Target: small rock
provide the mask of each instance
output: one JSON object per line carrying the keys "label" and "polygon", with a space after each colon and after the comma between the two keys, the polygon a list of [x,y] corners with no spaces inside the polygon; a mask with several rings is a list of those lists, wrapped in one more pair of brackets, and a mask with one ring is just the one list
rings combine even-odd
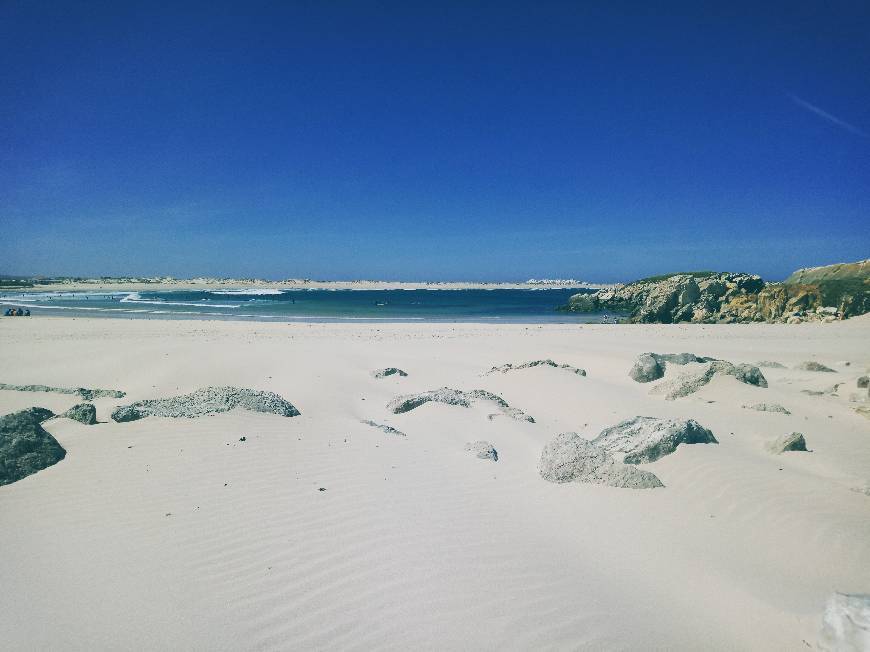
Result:
{"label": "small rock", "polygon": [[787,415],[792,414],[789,410],[779,404],[769,403],[758,403],[751,405],[743,405],[742,407],[746,409],[750,409],[758,411],[779,413]]}
{"label": "small rock", "polygon": [[382,378],[387,377],[393,375],[397,375],[401,377],[405,377],[408,376],[407,372],[401,369],[393,367],[389,367],[374,371],[372,374],[374,378]]}
{"label": "small rock", "polygon": [[769,368],[784,369],[787,367],[779,362],[771,361],[760,361],[755,364],[761,368]]}
{"label": "small rock", "polygon": [[72,407],[59,416],[72,419],[86,425],[93,425],[97,423],[95,406],[91,403],[83,402]]}
{"label": "small rock", "polygon": [[496,462],[498,461],[498,453],[492,444],[486,441],[480,440],[478,441],[466,443],[465,450],[470,452],[480,459],[490,459]]}
{"label": "small rock", "polygon": [[637,357],[629,373],[630,377],[637,382],[642,383],[650,382],[664,377],[664,368],[655,355],[651,353],[643,353]]}
{"label": "small rock", "polygon": [[763,388],[767,387],[768,383],[758,367],[747,364],[735,365],[725,360],[715,360],[710,362],[707,368],[695,373],[688,373],[654,387],[650,393],[655,394],[664,393],[667,400],[673,400],[684,397],[696,392],[711,381],[714,376],[719,375],[732,376],[741,382]]}
{"label": "small rock", "polygon": [[464,407],[470,407],[475,401],[487,401],[495,403],[502,413],[514,419],[534,423],[534,419],[517,408],[510,407],[508,403],[501,397],[485,390],[474,390],[466,391],[443,387],[443,388],[415,394],[399,396],[390,401],[387,406],[388,410],[395,414],[404,413],[415,409],[428,402],[435,402]]}
{"label": "small rock", "polygon": [[523,363],[516,365],[509,363],[496,367],[492,367],[486,374],[491,374],[497,372],[505,373],[512,371],[542,366],[547,366],[559,369],[564,369],[581,376],[586,376],[586,370],[567,364],[559,364],[550,359],[542,359]]}
{"label": "small rock", "polygon": [[246,437],[244,436],[242,436],[239,440],[240,442],[244,442],[246,441]]}
{"label": "small rock", "polygon": [[767,444],[768,451],[774,454],[779,454],[790,451],[807,452],[806,443],[803,433],[793,432],[782,436]]}
{"label": "small rock", "polygon": [[656,488],[664,486],[654,474],[631,465],[619,463],[605,450],[575,433],[570,432],[559,434],[543,448],[539,467],[539,471],[543,479],[556,483],[576,482],[580,483],[599,484],[615,487],[637,489]]}
{"label": "small rock", "polygon": [[236,408],[241,408],[252,411],[291,417],[300,415],[300,411],[279,395],[271,392],[232,387],[207,387],[188,394],[170,398],[139,401],[127,406],[118,407],[110,417],[117,422],[132,421],[148,416],[180,418],[193,418],[226,412]]}
{"label": "small rock", "polygon": [[0,390],[7,390],[27,392],[49,392],[67,394],[76,394],[87,400],[91,400],[104,397],[121,398],[125,396],[124,392],[116,390],[112,390],[81,388],[74,388],[56,387],[41,385],[19,385],[0,383]]}
{"label": "small rock", "polygon": [[862,376],[857,379],[857,388],[866,388],[870,387],[870,377],[866,376]]}
{"label": "small rock", "polygon": [[806,361],[799,364],[796,368],[800,370],[816,372],[835,372],[835,370],[815,361]]}
{"label": "small rock", "polygon": [[320,492],[325,492],[327,489],[324,487],[319,487],[318,490]]}
{"label": "small rock", "polygon": [[673,453],[680,444],[718,443],[711,431],[703,427],[694,420],[676,420],[639,416],[621,422],[614,426],[605,429],[591,442],[611,454],[618,453],[624,454],[623,462],[627,464],[637,464],[654,462],[664,456]]}
{"label": "small rock", "polygon": [[371,420],[362,420],[361,423],[382,430],[384,433],[399,436],[405,437],[406,435],[402,432],[395,428],[386,424],[380,424]]}

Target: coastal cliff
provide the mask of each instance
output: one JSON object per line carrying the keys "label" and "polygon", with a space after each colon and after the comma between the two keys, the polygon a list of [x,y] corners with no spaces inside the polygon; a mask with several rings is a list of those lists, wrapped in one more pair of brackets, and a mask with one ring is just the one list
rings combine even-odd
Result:
{"label": "coastal cliff", "polygon": [[798,270],[782,283],[767,283],[760,276],[740,273],[698,272],[678,273],[642,279],[625,285],[603,289],[591,294],[579,294],[572,296],[566,310],[579,312],[608,311],[628,314],[628,321],[635,323],[719,323],[832,321],[870,312],[870,259],[859,262]]}

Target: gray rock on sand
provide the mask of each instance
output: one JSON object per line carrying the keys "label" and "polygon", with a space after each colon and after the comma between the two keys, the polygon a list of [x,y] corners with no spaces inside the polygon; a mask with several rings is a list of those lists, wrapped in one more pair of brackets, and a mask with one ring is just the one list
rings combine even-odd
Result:
{"label": "gray rock on sand", "polygon": [[655,354],[649,353],[643,353],[637,357],[628,375],[634,380],[641,383],[651,382],[664,376],[664,366],[660,363]]}
{"label": "gray rock on sand", "polygon": [[756,363],[756,366],[762,368],[767,368],[784,369],[787,367],[779,362],[771,361],[760,361]]}
{"label": "gray rock on sand", "polygon": [[406,437],[406,434],[393,427],[386,424],[380,424],[374,421],[370,420],[362,420],[361,423],[382,430],[384,433],[404,437]]}
{"label": "gray rock on sand", "polygon": [[857,379],[857,388],[866,388],[870,387],[870,377],[866,376],[862,376]]}
{"label": "gray rock on sand", "polygon": [[807,371],[818,372],[830,372],[834,374],[835,370],[815,361],[806,361],[797,365],[796,369]]}
{"label": "gray rock on sand", "polygon": [[487,401],[495,403],[503,414],[515,419],[534,423],[534,419],[517,408],[513,408],[501,397],[485,390],[475,390],[465,391],[444,387],[437,390],[433,390],[416,394],[398,396],[387,404],[387,409],[394,414],[404,413],[415,409],[428,402],[436,402],[469,408],[473,403],[480,401]]}
{"label": "gray rock on sand", "polygon": [[550,359],[539,360],[531,361],[515,365],[511,363],[507,363],[490,369],[486,374],[491,374],[497,372],[505,373],[512,371],[542,366],[547,366],[559,369],[564,369],[581,376],[587,375],[585,370],[565,363],[559,364]]}
{"label": "gray rock on sand", "polygon": [[85,402],[75,405],[59,416],[74,420],[86,425],[93,425],[97,423],[95,406],[92,403]]}
{"label": "gray rock on sand", "polygon": [[650,393],[659,394],[664,393],[667,400],[673,400],[684,397],[696,392],[711,381],[714,376],[719,375],[731,376],[743,383],[763,388],[769,385],[759,368],[753,365],[745,364],[736,365],[723,360],[715,360],[710,362],[706,369],[696,373],[687,373],[671,381],[653,388]]}
{"label": "gray rock on sand", "polygon": [[644,383],[653,381],[663,377],[668,362],[679,365],[685,365],[691,363],[705,363],[714,361],[714,358],[702,357],[691,353],[661,354],[649,352],[638,355],[629,373],[630,377],[637,382]]}
{"label": "gray rock on sand", "polygon": [[847,594],[836,592],[828,598],[823,616],[820,640],[823,649],[839,652],[865,652],[870,649],[870,594]]}
{"label": "gray rock on sand", "polygon": [[194,418],[221,413],[237,408],[258,412],[275,414],[287,417],[299,416],[300,412],[293,405],[277,394],[272,392],[230,387],[207,387],[185,395],[170,398],[138,401],[128,406],[118,407],[110,417],[117,422],[133,421],[148,416],[154,416],[178,418]]}
{"label": "gray rock on sand", "polygon": [[397,375],[401,377],[405,377],[408,376],[407,372],[401,369],[393,367],[389,367],[374,371],[372,374],[374,378],[383,378],[394,375]]}
{"label": "gray rock on sand", "polygon": [[793,432],[781,436],[775,440],[767,444],[767,450],[774,454],[779,454],[790,451],[803,452],[807,452],[806,443],[803,433]]}
{"label": "gray rock on sand", "polygon": [[750,409],[758,411],[779,413],[787,415],[792,414],[789,410],[779,404],[769,403],[757,403],[750,405],[743,405],[743,409]]}
{"label": "gray rock on sand", "polygon": [[117,390],[112,390],[81,388],[72,388],[56,387],[41,385],[19,385],[0,383],[0,390],[6,390],[28,392],[47,392],[67,394],[76,394],[86,400],[91,400],[104,397],[119,398],[125,397],[125,392]]}
{"label": "gray rock on sand", "polygon": [[641,489],[656,488],[664,486],[656,475],[636,467],[618,462],[604,449],[581,437],[577,433],[567,432],[558,435],[543,448],[538,471],[544,480],[556,483],[578,482],[624,488]]}
{"label": "gray rock on sand", "polygon": [[627,464],[637,464],[654,462],[664,456],[673,453],[680,444],[719,444],[711,431],[705,428],[693,419],[683,420],[676,420],[641,416],[637,416],[605,429],[591,442],[612,455],[618,453],[624,454],[623,462]]}
{"label": "gray rock on sand", "polygon": [[65,457],[66,451],[51,434],[41,427],[41,423],[54,415],[50,410],[34,407],[0,417],[0,485],[10,484],[57,463]]}
{"label": "gray rock on sand", "polygon": [[498,462],[498,452],[491,443],[483,440],[466,443],[465,450],[470,452],[480,459],[489,459],[495,462]]}

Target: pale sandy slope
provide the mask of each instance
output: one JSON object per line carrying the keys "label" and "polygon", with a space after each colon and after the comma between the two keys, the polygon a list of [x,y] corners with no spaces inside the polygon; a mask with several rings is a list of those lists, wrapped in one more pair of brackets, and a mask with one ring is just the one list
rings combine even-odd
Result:
{"label": "pale sandy slope", "polygon": [[[855,413],[847,398],[870,363],[870,320],[795,326],[619,326],[353,325],[33,318],[0,320],[0,381],[124,389],[132,400],[187,392],[203,386],[225,384],[278,391],[304,413],[296,419],[240,412],[192,420],[151,418],[134,423],[85,426],[64,419],[45,424],[69,453],[65,461],[0,490],[0,644],[5,649],[673,649],[804,649],[815,646],[823,603],[831,591],[870,592],[870,496],[852,490],[870,480],[870,421]],[[591,438],[603,427],[636,415],[692,417],[713,430],[721,444],[681,446],[676,453],[648,466],[667,488],[642,491],[544,482],[535,470],[542,446],[556,433],[573,429]],[[636,353],[689,351],[739,362],[769,359],[790,365],[813,358],[837,368],[836,374],[766,369],[769,390],[718,378],[697,394],[671,403],[626,376]],[[384,406],[396,394],[445,386],[496,391],[538,420],[533,424],[495,417],[486,405],[470,409],[430,404],[404,415],[389,415]],[[37,404],[61,411],[76,397],[1,391],[0,413]],[[587,369],[587,378],[547,367],[480,377],[492,365],[547,357]],[[792,429],[804,432],[812,452],[769,456],[763,443]],[[497,463],[472,458],[462,449],[466,441],[489,439],[501,454]],[[744,410],[742,403],[781,402],[793,416]],[[358,423],[364,417],[391,424],[408,434],[398,438]],[[409,377],[374,380],[371,369],[402,366]],[[823,389],[843,380],[838,397],[804,395],[801,389]],[[121,400],[96,400],[101,420]]]}

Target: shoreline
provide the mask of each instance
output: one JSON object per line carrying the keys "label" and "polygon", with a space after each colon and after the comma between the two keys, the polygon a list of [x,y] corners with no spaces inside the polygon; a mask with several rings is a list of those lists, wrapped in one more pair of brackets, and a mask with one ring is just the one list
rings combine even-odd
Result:
{"label": "shoreline", "polygon": [[258,289],[291,290],[480,290],[590,289],[595,290],[615,287],[620,284],[614,284],[579,282],[575,283],[477,282],[380,281],[375,280],[333,281],[297,280],[275,281],[226,279],[190,279],[124,282],[114,279],[105,281],[94,279],[40,284],[29,287],[0,287],[1,293],[22,293],[102,291],[108,292],[177,291]]}

